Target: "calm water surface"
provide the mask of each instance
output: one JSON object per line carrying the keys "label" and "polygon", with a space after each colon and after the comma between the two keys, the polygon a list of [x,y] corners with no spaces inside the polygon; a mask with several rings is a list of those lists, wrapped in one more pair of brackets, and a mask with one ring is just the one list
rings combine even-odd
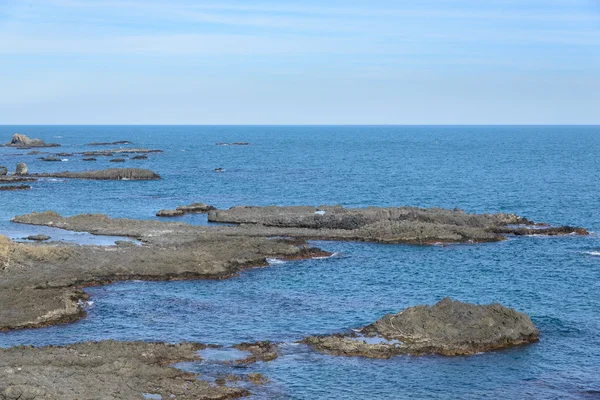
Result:
{"label": "calm water surface", "polygon": [[[93,302],[87,319],[70,325],[0,334],[0,346],[60,344],[100,339],[181,341],[188,340],[227,345],[250,340],[282,341],[284,355],[274,362],[251,366],[246,372],[263,372],[273,383],[256,391],[254,398],[334,399],[495,398],[600,398],[600,255],[600,239],[594,234],[588,237],[524,237],[499,243],[437,247],[356,243],[315,242],[319,247],[339,254],[331,259],[291,262],[246,271],[238,278],[222,281],[128,282],[89,289]],[[87,142],[129,140],[137,147],[165,149],[165,154],[151,154],[149,159],[120,164],[154,169],[164,180],[152,182],[39,181],[27,192],[0,192],[0,232],[16,238],[43,231],[39,228],[12,224],[8,220],[16,214],[52,209],[66,215],[99,211],[114,217],[152,219],[157,210],[200,200],[223,208],[241,204],[341,204],[345,206],[392,205],[459,207],[471,212],[510,212],[554,224],[578,225],[600,232],[600,127],[86,127],[0,126],[0,140],[6,141],[16,132],[63,144],[59,152],[88,151]],[[438,301],[445,296],[478,303],[499,302],[529,314],[542,333],[540,342],[527,347],[469,357],[399,357],[389,360],[332,357],[319,354],[294,342],[309,334],[339,332],[361,326],[408,306]],[[17,161],[25,161],[32,172],[107,168],[116,165],[99,156],[97,163],[87,163],[74,156],[61,163],[44,163],[20,150],[0,148],[0,164],[13,169]],[[210,362],[185,366],[213,378],[219,368]],[[205,225],[205,216],[189,215],[180,220]],[[215,146],[216,142],[248,141],[250,146]],[[80,239],[106,245],[107,239],[84,235]],[[79,240],[67,231],[53,236],[66,241]],[[217,166],[226,169],[223,173],[212,172]]]}

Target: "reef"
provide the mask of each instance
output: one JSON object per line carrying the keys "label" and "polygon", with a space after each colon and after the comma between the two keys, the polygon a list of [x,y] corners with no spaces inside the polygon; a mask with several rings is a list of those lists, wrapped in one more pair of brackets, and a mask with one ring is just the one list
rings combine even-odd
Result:
{"label": "reef", "polygon": [[161,179],[160,175],[150,170],[137,168],[108,168],[110,169],[92,171],[74,172],[69,171],[52,173],[40,173],[30,174],[30,176],[37,177],[67,178],[78,179],[105,180],[157,180]]}
{"label": "reef", "polygon": [[302,341],[317,350],[332,355],[369,357],[370,358],[387,358],[397,355],[418,355],[437,354],[447,356],[460,356],[504,349],[539,341],[539,332],[528,316],[499,304],[481,305],[470,304],[445,298],[433,306],[424,305],[407,308],[396,314],[387,315],[375,322],[352,333],[323,336],[311,336]]}
{"label": "reef", "polygon": [[316,207],[301,206],[287,207],[271,206],[265,207],[239,206],[224,210],[214,210],[209,212],[208,221],[239,224],[244,232],[270,236],[288,236],[307,239],[365,241],[369,242],[421,244],[481,242],[491,242],[503,240],[507,234],[555,235],[573,234],[588,235],[587,231],[583,228],[565,226],[561,227],[551,227],[544,223],[540,224],[514,214],[470,214],[458,209],[451,210],[438,208],[427,209],[414,207],[384,208],[373,207],[357,209],[349,209],[339,206],[326,206]]}
{"label": "reef", "polygon": [[52,400],[82,400],[103,399],[110,400],[160,398],[221,400],[238,398],[250,394],[246,389],[221,385],[215,385],[199,379],[195,374],[183,371],[172,366],[174,363],[196,361],[200,359],[196,352],[208,347],[202,344],[185,342],[177,344],[134,342],[109,341],[89,342],[65,346],[52,346],[37,348],[26,346],[20,346],[7,349],[0,349],[0,400],[31,400],[35,399]]}

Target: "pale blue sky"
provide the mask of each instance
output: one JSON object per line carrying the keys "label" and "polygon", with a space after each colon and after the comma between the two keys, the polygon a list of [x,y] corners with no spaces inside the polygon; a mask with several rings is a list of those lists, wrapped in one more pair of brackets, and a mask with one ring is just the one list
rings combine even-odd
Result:
{"label": "pale blue sky", "polygon": [[600,124],[600,0],[424,0],[414,1],[370,0],[287,1],[193,0],[63,0],[29,1],[0,0],[0,124]]}

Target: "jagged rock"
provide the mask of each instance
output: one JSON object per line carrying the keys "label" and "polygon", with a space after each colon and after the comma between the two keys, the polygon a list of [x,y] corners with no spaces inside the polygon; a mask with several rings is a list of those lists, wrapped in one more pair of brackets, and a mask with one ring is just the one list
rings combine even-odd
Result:
{"label": "jagged rock", "polygon": [[24,176],[29,174],[27,165],[25,163],[21,162],[16,165],[16,170],[15,174],[17,175]]}
{"label": "jagged rock", "polygon": [[539,332],[528,316],[499,304],[481,305],[470,304],[445,298],[433,306],[420,306],[410,307],[396,314],[389,314],[372,324],[352,333],[344,335],[316,336],[306,338],[303,342],[318,350],[332,355],[361,356],[373,358],[388,358],[395,355],[408,354],[414,355],[437,354],[448,356],[470,355],[482,352],[493,351],[535,342],[539,339]]}
{"label": "jagged rock", "polygon": [[164,210],[160,210],[156,215],[156,216],[161,217],[172,217],[181,216],[185,214],[184,211],[180,210],[172,210],[162,209]]}
{"label": "jagged rock", "polygon": [[46,143],[39,139],[29,139],[26,135],[18,134],[14,134],[10,142],[5,145],[12,147],[24,148],[43,147],[57,147],[61,145],[54,143]]}

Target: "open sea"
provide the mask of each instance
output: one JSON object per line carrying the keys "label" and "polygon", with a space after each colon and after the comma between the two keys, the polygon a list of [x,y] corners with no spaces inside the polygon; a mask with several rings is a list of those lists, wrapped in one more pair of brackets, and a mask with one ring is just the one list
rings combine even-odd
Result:
{"label": "open sea", "polygon": [[[87,289],[92,296],[87,318],[77,323],[41,329],[0,333],[0,346],[61,344],[106,339],[178,342],[184,340],[226,345],[247,341],[267,340],[282,342],[282,356],[275,361],[251,365],[241,372],[261,372],[271,381],[267,386],[252,388],[255,399],[600,399],[600,238],[594,233],[587,237],[511,237],[505,242],[445,247],[332,242],[314,242],[319,247],[338,254],[330,259],[275,263],[270,267],[244,271],[239,277],[223,281],[127,282]],[[13,171],[16,163],[24,160],[32,172],[138,167],[151,169],[163,176],[161,181],[96,181],[48,179],[32,183],[29,191],[0,192],[0,233],[16,239],[43,231],[58,240],[81,243],[110,244],[116,239],[9,223],[14,215],[51,209],[65,215],[102,212],[110,216],[153,220],[158,210],[199,201],[226,208],[237,205],[305,205],[340,204],[347,207],[385,206],[458,207],[469,212],[508,212],[557,225],[576,225],[600,233],[600,126],[0,126],[0,142],[6,142],[17,132],[63,146],[40,151],[65,152],[105,149],[86,146],[88,142],[128,140],[136,147],[165,150],[146,159],[115,164],[100,156],[96,162],[83,162],[80,156],[63,157],[63,162],[42,162],[25,150],[0,147],[0,164]],[[498,302],[529,314],[541,333],[539,344],[468,357],[410,356],[381,360],[326,356],[294,342],[308,335],[342,332],[365,325],[387,314],[418,304],[432,304],[447,296],[474,303]],[[226,370],[216,362],[209,360],[184,366],[210,380]],[[206,215],[188,215],[174,220],[206,225]],[[249,146],[215,146],[217,142],[250,142]]]}

